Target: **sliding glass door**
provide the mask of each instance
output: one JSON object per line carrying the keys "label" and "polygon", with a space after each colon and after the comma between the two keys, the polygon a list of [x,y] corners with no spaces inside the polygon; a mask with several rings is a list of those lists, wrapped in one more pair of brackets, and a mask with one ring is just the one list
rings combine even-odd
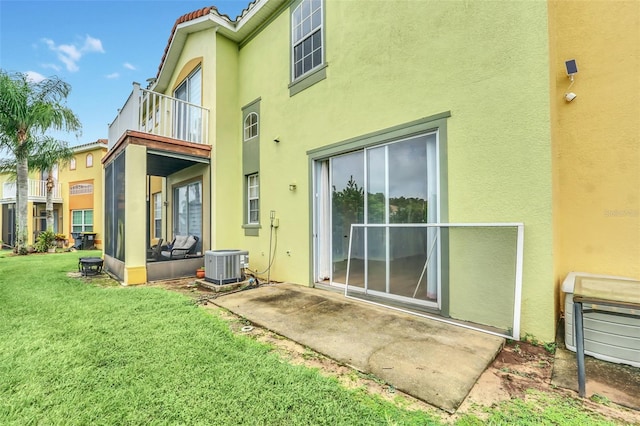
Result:
{"label": "sliding glass door", "polygon": [[[415,227],[409,225],[437,222],[439,209],[437,145],[437,133],[435,132],[368,148],[316,162],[316,184],[317,198],[315,213],[317,230],[316,261],[319,281],[328,281],[333,285],[342,286],[348,281],[349,286],[371,295],[413,301],[430,306],[438,306],[439,282],[439,245],[437,228]],[[365,225],[355,227],[350,240],[351,224]]]}
{"label": "sliding glass door", "polygon": [[173,201],[174,205],[173,214],[173,230],[174,236],[181,235],[185,236],[192,235],[199,238],[197,250],[200,250],[202,242],[202,181],[196,181],[180,186],[174,187],[173,194]]}

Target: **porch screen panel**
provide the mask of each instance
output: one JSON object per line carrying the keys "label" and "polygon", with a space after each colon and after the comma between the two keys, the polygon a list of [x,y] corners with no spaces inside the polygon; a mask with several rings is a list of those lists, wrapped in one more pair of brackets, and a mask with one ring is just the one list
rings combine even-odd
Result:
{"label": "porch screen panel", "polygon": [[114,257],[114,234],[113,236],[115,214],[114,203],[113,173],[114,163],[112,162],[105,166],[105,182],[104,186],[105,208],[105,217],[104,244],[105,254]]}
{"label": "porch screen panel", "polygon": [[105,168],[105,233],[104,237],[105,243],[105,253],[121,261],[124,261],[125,249],[125,155],[120,155]]}
{"label": "porch screen panel", "polygon": [[115,232],[116,236],[115,241],[115,256],[118,260],[125,261],[125,241],[126,237],[125,232],[125,186],[126,182],[125,173],[125,155],[121,155],[115,160],[114,181],[115,197],[116,227]]}

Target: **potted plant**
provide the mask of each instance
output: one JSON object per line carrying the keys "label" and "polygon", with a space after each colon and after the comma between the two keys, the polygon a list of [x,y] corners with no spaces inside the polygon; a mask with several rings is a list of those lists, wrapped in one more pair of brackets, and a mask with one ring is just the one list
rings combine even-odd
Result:
{"label": "potted plant", "polygon": [[58,248],[63,248],[65,244],[66,245],[68,240],[67,239],[65,234],[57,233],[54,236],[56,243]]}
{"label": "potted plant", "polygon": [[55,234],[51,231],[44,231],[40,233],[37,239],[34,247],[36,252],[44,253],[47,252],[55,252],[56,244]]}
{"label": "potted plant", "polygon": [[196,277],[199,278],[204,278],[205,276],[205,268],[203,267],[201,267],[196,270]]}

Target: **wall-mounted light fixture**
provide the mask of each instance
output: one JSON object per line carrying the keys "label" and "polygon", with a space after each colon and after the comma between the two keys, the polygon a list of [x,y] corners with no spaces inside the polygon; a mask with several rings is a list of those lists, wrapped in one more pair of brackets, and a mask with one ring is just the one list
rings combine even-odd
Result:
{"label": "wall-mounted light fixture", "polygon": [[294,183],[290,184],[289,185],[289,190],[291,191],[295,191],[297,189],[297,185]]}
{"label": "wall-mounted light fixture", "polygon": [[574,83],[574,76],[578,71],[576,61],[575,59],[565,61],[565,64],[567,75],[571,82],[564,95],[565,102],[571,102],[578,96],[574,93],[569,91]]}

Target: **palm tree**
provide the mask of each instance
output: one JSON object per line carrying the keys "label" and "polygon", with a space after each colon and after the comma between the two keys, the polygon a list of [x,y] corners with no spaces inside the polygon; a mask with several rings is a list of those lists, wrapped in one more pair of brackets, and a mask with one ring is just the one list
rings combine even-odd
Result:
{"label": "palm tree", "polygon": [[[26,145],[29,149],[28,160],[28,167],[29,171],[38,171],[43,172],[47,175],[46,194],[46,230],[53,231],[54,220],[53,215],[53,189],[55,185],[53,177],[53,170],[56,165],[63,166],[67,164],[73,157],[73,150],[69,148],[67,142],[62,141],[45,135],[39,142],[28,141]],[[12,174],[15,180],[17,163],[16,158],[0,159],[0,173]]]}
{"label": "palm tree", "polygon": [[29,153],[38,151],[35,147],[44,142],[43,135],[50,130],[73,131],[78,133],[82,125],[74,112],[64,104],[72,86],[57,77],[51,77],[39,82],[31,81],[26,74],[17,73],[10,74],[0,69],[0,146],[12,153],[16,161],[17,189],[16,205],[17,209],[16,232],[16,253],[26,253],[27,231],[28,167]]}
{"label": "palm tree", "polygon": [[66,165],[73,157],[73,150],[69,148],[67,143],[50,137],[44,137],[40,143],[34,144],[34,151],[29,157],[29,169],[35,170],[46,173],[47,177],[46,190],[46,227],[47,231],[53,231],[54,220],[53,215],[53,189],[55,185],[53,174],[53,170],[56,165],[59,167]]}

